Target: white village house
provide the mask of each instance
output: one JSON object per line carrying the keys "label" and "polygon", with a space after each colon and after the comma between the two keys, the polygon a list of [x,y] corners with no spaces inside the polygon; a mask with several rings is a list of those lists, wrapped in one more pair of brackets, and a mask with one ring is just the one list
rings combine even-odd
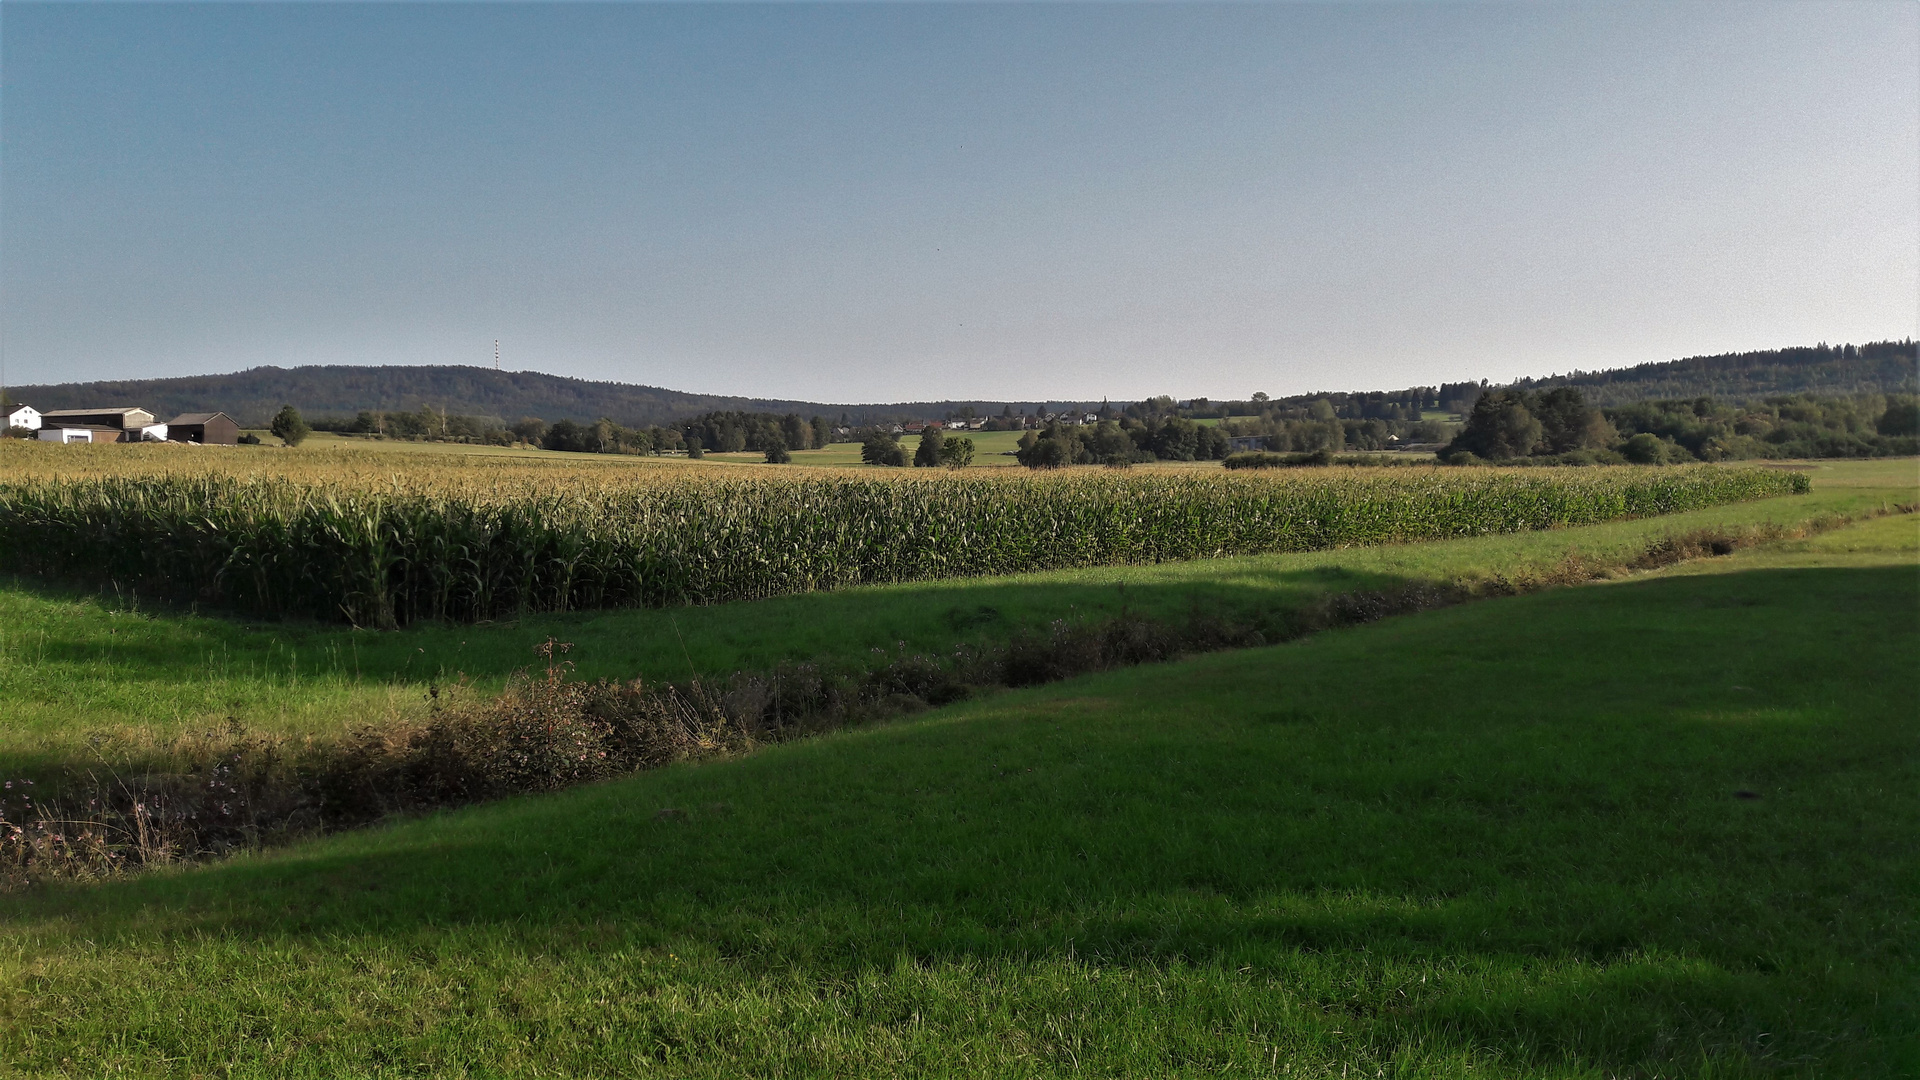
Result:
{"label": "white village house", "polygon": [[35,409],[26,405],[18,405],[6,414],[7,427],[38,431],[42,425],[42,415]]}

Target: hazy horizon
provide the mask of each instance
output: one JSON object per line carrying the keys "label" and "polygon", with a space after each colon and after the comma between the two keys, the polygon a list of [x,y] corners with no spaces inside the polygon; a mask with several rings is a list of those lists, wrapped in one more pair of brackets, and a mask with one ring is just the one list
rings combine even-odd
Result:
{"label": "hazy horizon", "polygon": [[1714,354],[1920,334],[1920,9],[1905,4],[1643,5],[892,5],[42,4],[0,4],[0,342],[8,385],[164,377],[331,363],[490,365],[499,338],[504,368],[713,394],[823,402],[1228,398],[1555,374]]}
{"label": "hazy horizon", "polygon": [[[838,407],[888,406],[892,405],[977,402],[992,404],[1062,404],[1109,400],[1116,404],[1125,404],[1157,395],[1121,396],[1102,394],[1097,386],[1089,393],[1030,398],[1016,397],[957,397],[829,400],[824,398],[794,398],[748,391],[736,393],[691,390],[669,385],[636,383],[621,379],[591,379],[529,369],[493,368],[486,365],[453,363],[442,365],[301,365],[297,367],[388,367],[411,368],[454,367],[507,374],[529,374],[703,395],[792,402]],[[1439,387],[1441,383],[1482,382],[1499,385],[1519,379],[1545,379],[1596,373],[1618,368],[1519,373],[1506,380],[1462,379],[1420,380],[1389,386],[1324,386],[1272,396],[1276,398],[1343,393],[1392,392],[1419,386]],[[123,378],[63,380],[55,383],[5,384],[0,387],[10,393],[30,386],[82,385],[97,382],[143,381],[146,376],[132,376]],[[237,375],[263,367],[296,370],[275,365],[256,365],[243,369],[150,377],[156,380],[214,378]],[[1864,346],[1870,341],[1799,343],[1779,347],[1783,350],[1801,348]],[[1172,394],[1183,403],[1197,398],[1214,401],[1246,400],[1237,396],[1220,396]],[[1698,354],[1694,357],[1677,357],[1641,363],[1661,363],[1718,354]],[[1749,350],[1757,353],[1777,350]]]}

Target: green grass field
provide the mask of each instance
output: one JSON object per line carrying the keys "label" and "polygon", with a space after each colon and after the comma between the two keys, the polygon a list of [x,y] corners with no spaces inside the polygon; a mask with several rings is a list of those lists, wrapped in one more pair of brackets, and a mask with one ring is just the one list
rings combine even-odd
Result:
{"label": "green grass field", "polygon": [[[1624,580],[1480,602],[1304,639],[990,696],[904,722],[380,828],[196,869],[0,897],[0,1059],[20,1075],[435,1076],[1327,1076],[1428,1077],[1911,1076],[1920,1064],[1920,732],[1913,671],[1920,603],[1920,519],[1904,515]],[[1913,495],[1913,462],[1833,466],[1808,500],[1855,506]],[[1400,557],[1405,569],[1526,557],[1473,543],[1330,554]],[[1647,522],[1500,540],[1606,543]],[[1259,585],[1261,560],[1191,564]]]}
{"label": "green grass field", "polygon": [[324,734],[424,711],[429,684],[467,680],[483,691],[498,689],[512,672],[533,665],[533,647],[551,637],[576,646],[569,655],[581,677],[668,679],[719,676],[793,660],[865,662],[901,649],[934,654],[1062,620],[1106,617],[1125,610],[1176,621],[1196,610],[1251,622],[1298,610],[1328,593],[1390,588],[1411,580],[1470,580],[1540,571],[1576,552],[1602,559],[1636,553],[1655,537],[1702,527],[1802,522],[1822,513],[1851,513],[1916,498],[1912,461],[1822,464],[1814,493],[1647,520],[1447,542],[879,586],[706,607],[585,612],[474,626],[421,626],[385,633],[300,622],[247,622],[130,605],[117,597],[60,590],[24,578],[0,582],[0,773],[30,775],[89,758],[88,745],[104,732],[156,737],[238,721],[259,731]]}

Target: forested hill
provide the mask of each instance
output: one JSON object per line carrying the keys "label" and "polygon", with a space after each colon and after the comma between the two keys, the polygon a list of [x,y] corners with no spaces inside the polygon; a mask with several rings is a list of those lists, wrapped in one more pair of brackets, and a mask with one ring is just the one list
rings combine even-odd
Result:
{"label": "forested hill", "polygon": [[1647,400],[1709,397],[1724,401],[1750,400],[1774,395],[1804,393],[1839,396],[1871,393],[1920,392],[1920,378],[1916,374],[1916,343],[1910,340],[1835,346],[1827,345],[1696,357],[1638,365],[1631,368],[1520,380],[1514,386],[1531,390],[1576,386],[1590,404],[1605,406]]}
{"label": "forested hill", "polygon": [[[698,394],[645,386],[461,366],[339,366],[261,367],[231,374],[158,379],[8,387],[8,397],[42,410],[138,404],[164,419],[184,412],[224,411],[246,425],[261,425],[285,403],[310,416],[353,415],[360,411],[411,411],[427,406],[457,414],[513,421],[527,417],[591,421],[604,417],[629,426],[651,426],[711,411],[798,413],[806,417],[822,415],[837,422],[844,413],[854,423],[944,415],[970,405],[983,415],[997,414],[1006,403],[963,401],[850,405]],[[1085,403],[1015,402],[1014,409],[1061,408]]]}
{"label": "forested hill", "polygon": [[[860,423],[940,417],[970,407],[981,416],[997,415],[1010,404],[1015,412],[1097,407],[1098,402],[1021,402],[951,401],[851,405],[699,394],[652,387],[474,367],[333,365],[291,368],[261,367],[231,374],[165,379],[75,383],[8,388],[8,397],[43,410],[137,404],[165,418],[185,412],[225,411],[246,425],[261,425],[285,403],[310,416],[351,416],[361,411],[416,411],[423,407],[510,423],[520,419],[592,421],[604,417],[629,426],[661,425],[708,412],[789,413]],[[1591,405],[1612,406],[1638,401],[1706,397],[1729,403],[1791,393],[1838,395],[1920,391],[1914,341],[1904,340],[1693,357],[1620,369],[1519,380],[1515,387],[1530,390],[1577,386]],[[1470,401],[1480,384],[1449,384],[1427,394],[1452,407]],[[1229,414],[1236,403],[1221,403]],[[1324,395],[1304,395],[1302,403]]]}

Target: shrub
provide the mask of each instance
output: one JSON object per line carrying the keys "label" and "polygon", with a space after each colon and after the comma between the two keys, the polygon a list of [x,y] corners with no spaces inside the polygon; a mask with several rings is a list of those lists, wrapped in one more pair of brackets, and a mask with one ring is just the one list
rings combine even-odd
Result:
{"label": "shrub", "polygon": [[1894,437],[1920,435],[1920,398],[1893,396],[1888,399],[1886,409],[1875,422],[1876,430],[1880,435]]}
{"label": "shrub", "polygon": [[1495,389],[1478,397],[1461,429],[1441,456],[1451,461],[1467,453],[1481,459],[1501,461],[1543,455],[1549,456],[1607,448],[1618,435],[1600,410],[1587,405],[1579,389],[1559,388],[1537,393],[1516,389]]}
{"label": "shrub", "polygon": [[772,464],[786,464],[791,462],[792,458],[791,453],[783,443],[775,441],[769,444],[765,451],[765,462]]}
{"label": "shrub", "polygon": [[937,426],[929,425],[923,430],[912,462],[915,467],[936,467],[942,465],[942,449],[944,441],[944,431]]}
{"label": "shrub", "polygon": [[1499,460],[1528,456],[1543,443],[1544,428],[1528,407],[1527,395],[1522,391],[1501,389],[1483,393],[1475,403],[1464,426],[1447,448],[1451,452],[1468,451],[1484,459]]}
{"label": "shrub", "polygon": [[[518,441],[538,446],[544,437],[548,424],[538,417],[525,417],[513,425],[509,430]],[[366,429],[371,430],[370,422]]]}
{"label": "shrub", "polygon": [[1016,452],[1017,461],[1034,470],[1050,470],[1062,468],[1072,463],[1074,453],[1064,440],[1056,438],[1037,438]]}
{"label": "shrub", "polygon": [[1651,433],[1642,432],[1631,437],[1622,445],[1621,452],[1630,463],[1646,465],[1661,465],[1667,463],[1668,445]]}
{"label": "shrub", "polygon": [[1180,417],[1173,417],[1163,422],[1152,432],[1148,447],[1158,459],[1193,461],[1200,446],[1200,427],[1191,420]]}
{"label": "shrub", "polygon": [[963,468],[971,464],[975,451],[975,444],[971,438],[961,437],[942,440],[939,452],[940,463],[950,469]]}
{"label": "shrub", "polygon": [[861,454],[862,459],[866,464],[879,466],[902,467],[906,465],[906,459],[904,451],[889,433],[876,430],[867,435],[863,440]]}
{"label": "shrub", "polygon": [[580,424],[569,419],[562,419],[550,426],[543,437],[542,446],[548,450],[591,453],[599,450],[600,446],[592,427]]}
{"label": "shrub", "polygon": [[273,418],[270,424],[270,433],[282,440],[283,444],[290,447],[299,445],[310,434],[311,430],[298,411],[288,403]]}

